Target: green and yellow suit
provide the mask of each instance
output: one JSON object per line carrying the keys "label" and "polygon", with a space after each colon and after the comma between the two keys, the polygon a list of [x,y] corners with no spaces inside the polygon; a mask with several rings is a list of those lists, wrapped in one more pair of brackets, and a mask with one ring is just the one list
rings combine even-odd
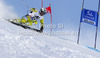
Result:
{"label": "green and yellow suit", "polygon": [[33,9],[31,10],[34,12],[29,13],[31,14],[26,15],[23,17],[21,18],[23,19],[18,19],[18,21],[16,22],[20,23],[25,24],[29,26],[32,26],[33,23],[36,24],[38,23],[37,20],[40,20],[41,26],[42,27],[44,27],[44,17],[40,15],[40,14],[37,10]]}

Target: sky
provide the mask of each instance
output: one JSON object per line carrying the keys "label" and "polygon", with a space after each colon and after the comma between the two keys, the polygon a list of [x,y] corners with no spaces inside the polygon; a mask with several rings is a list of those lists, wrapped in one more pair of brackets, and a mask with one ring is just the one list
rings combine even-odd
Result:
{"label": "sky", "polygon": [[[53,21],[53,25],[54,23],[57,27],[59,23],[65,25],[61,28],[53,28],[53,31],[61,31],[74,32],[78,32],[79,27],[79,23],[81,14],[82,2],[82,0],[44,0],[44,5],[42,6],[47,7],[49,6],[49,3],[51,3],[52,13]],[[26,4],[27,6],[28,4],[29,8],[35,8],[40,9],[41,7],[41,0],[24,0],[25,4],[22,2],[22,0],[1,0],[4,5],[3,9],[2,7],[3,10],[0,10],[6,13],[4,10],[6,10],[8,13],[5,15],[8,16],[10,12],[10,15],[11,13],[10,17],[19,18],[20,18],[25,15],[27,14],[27,10],[30,10],[24,5]],[[92,47],[94,46],[94,42],[95,36],[96,27],[85,23],[82,23],[81,28],[80,41],[80,45],[87,45]],[[84,8],[96,11],[98,11],[98,6],[99,0],[85,0]],[[65,38],[75,42],[77,41],[77,35],[65,35],[67,36],[62,36],[60,37]],[[99,49],[100,51],[100,42],[99,44],[100,38],[100,19],[99,21],[98,36],[97,45],[97,49]],[[45,24],[50,24],[50,14],[48,14],[44,16],[45,19],[44,20]],[[50,27],[49,29],[45,28],[45,32],[46,31],[50,30]],[[11,16],[12,14],[16,16]],[[9,11],[9,12],[7,11],[8,9]],[[6,18],[8,18],[7,16]],[[4,15],[3,16],[4,18]]]}

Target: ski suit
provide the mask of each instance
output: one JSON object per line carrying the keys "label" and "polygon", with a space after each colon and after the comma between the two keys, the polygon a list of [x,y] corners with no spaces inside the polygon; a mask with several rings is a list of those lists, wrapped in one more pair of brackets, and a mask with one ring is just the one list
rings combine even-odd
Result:
{"label": "ski suit", "polygon": [[28,14],[23,17],[22,18],[20,22],[26,24],[27,23],[30,27],[33,23],[37,24],[38,23],[37,20],[40,20],[41,26],[44,26],[44,17],[39,14],[39,11],[35,10],[33,10],[33,12]]}

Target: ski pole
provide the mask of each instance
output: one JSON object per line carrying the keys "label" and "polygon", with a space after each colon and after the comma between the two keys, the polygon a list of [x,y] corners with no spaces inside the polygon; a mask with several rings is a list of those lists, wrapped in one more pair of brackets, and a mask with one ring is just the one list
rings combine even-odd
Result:
{"label": "ski pole", "polygon": [[23,1],[25,0],[22,0],[22,1],[26,7],[27,8],[29,9],[28,5]]}

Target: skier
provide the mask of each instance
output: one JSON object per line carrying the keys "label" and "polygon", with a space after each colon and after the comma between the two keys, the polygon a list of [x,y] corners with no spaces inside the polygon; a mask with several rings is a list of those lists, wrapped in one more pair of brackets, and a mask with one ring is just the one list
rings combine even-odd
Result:
{"label": "skier", "polygon": [[30,13],[22,17],[22,19],[18,19],[17,22],[18,23],[24,24],[28,26],[32,26],[33,23],[36,24],[38,23],[37,20],[40,20],[41,25],[40,30],[40,32],[43,32],[44,26],[44,19],[43,14],[44,16],[47,12],[45,8],[41,8],[39,12],[36,8],[32,8],[28,11],[30,11]]}

